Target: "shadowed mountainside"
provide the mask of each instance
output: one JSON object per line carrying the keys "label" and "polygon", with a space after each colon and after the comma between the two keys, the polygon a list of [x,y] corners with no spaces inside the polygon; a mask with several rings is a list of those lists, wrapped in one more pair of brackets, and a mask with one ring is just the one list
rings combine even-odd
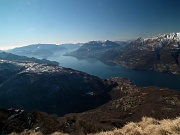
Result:
{"label": "shadowed mountainside", "polygon": [[69,133],[75,135],[82,135],[90,133],[95,133],[103,131],[107,131],[112,130],[116,128],[122,128],[128,122],[136,122],[140,121],[145,116],[155,118],[159,120],[167,118],[176,118],[180,113],[180,95],[179,91],[176,91],[162,88],[154,87],[138,87],[130,81],[126,79],[122,78],[114,78],[105,81],[107,83],[114,84],[113,89],[109,93],[112,99],[108,102],[92,110],[87,111],[80,113],[74,113],[68,114],[62,117],[58,117],[57,115],[49,115],[45,113],[35,111],[27,113],[27,112],[20,110],[8,110],[0,109],[0,117],[1,121],[0,124],[2,128],[0,132],[5,132],[9,133],[14,132],[20,132],[24,131],[24,129],[40,131],[44,134],[49,134],[53,133],[57,131],[60,132]]}
{"label": "shadowed mountainside", "polygon": [[111,90],[109,84],[97,77],[78,71],[58,66],[44,64],[40,64],[32,62],[19,62],[15,61],[1,60],[0,63],[1,82],[0,87],[0,106],[7,108],[18,108],[28,110],[39,110],[44,111],[50,113],[55,113],[61,115],[74,112],[80,112],[95,108],[104,103],[110,100],[110,96],[107,92]]}

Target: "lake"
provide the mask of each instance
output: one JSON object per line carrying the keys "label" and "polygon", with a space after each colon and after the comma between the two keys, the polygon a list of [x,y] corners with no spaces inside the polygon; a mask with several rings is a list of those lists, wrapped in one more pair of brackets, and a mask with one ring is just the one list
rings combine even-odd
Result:
{"label": "lake", "polygon": [[166,73],[162,73],[150,71],[144,71],[128,69],[122,66],[114,64],[105,64],[98,60],[93,58],[91,58],[80,60],[74,57],[68,56],[64,56],[60,55],[62,56],[56,56],[48,58],[50,60],[54,60],[60,63],[59,65],[65,67],[70,68],[88,73],[92,75],[94,75],[104,79],[107,78],[107,79],[113,77],[122,77],[130,79],[133,82],[138,86],[156,86],[168,88],[178,90],[180,90],[180,75],[175,75]]}

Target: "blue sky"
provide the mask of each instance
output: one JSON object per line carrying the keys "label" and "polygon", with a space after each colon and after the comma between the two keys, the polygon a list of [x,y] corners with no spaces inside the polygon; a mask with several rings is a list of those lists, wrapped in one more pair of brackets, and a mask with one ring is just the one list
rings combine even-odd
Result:
{"label": "blue sky", "polygon": [[31,44],[42,43],[53,43],[57,44],[64,43],[69,43],[86,42],[92,40],[123,40],[135,38],[140,37],[144,37],[151,36],[163,33],[177,32],[180,31],[180,0],[0,0],[0,49]]}

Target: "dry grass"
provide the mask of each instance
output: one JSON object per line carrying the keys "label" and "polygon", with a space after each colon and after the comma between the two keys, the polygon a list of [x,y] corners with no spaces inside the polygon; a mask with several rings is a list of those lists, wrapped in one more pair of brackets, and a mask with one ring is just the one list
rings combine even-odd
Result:
{"label": "dry grass", "polygon": [[[171,119],[167,119],[161,120],[159,121],[153,118],[143,117],[141,121],[137,123],[131,122],[126,125],[121,129],[116,129],[112,131],[107,132],[103,132],[95,134],[96,135],[180,135],[180,117],[177,118],[172,120]],[[91,133],[90,135],[92,135]]]}
{"label": "dry grass", "polygon": [[[144,118],[143,116],[142,121],[136,123],[132,122],[129,123],[122,128],[120,129],[116,129],[112,131],[102,132],[94,134],[88,134],[91,135],[180,135],[180,117],[178,117],[175,119],[171,119],[157,120],[153,118],[145,117]],[[44,135],[40,132],[36,132],[32,130],[28,131],[26,131],[20,134],[14,133],[9,134],[11,135]],[[57,132],[54,133],[50,135],[68,135],[68,134]]]}

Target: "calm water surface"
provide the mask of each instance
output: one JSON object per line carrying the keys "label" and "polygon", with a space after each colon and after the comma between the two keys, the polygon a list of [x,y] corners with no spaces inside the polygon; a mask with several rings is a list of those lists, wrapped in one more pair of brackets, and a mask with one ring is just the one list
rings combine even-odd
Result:
{"label": "calm water surface", "polygon": [[165,73],[161,73],[150,71],[141,71],[128,69],[119,65],[111,64],[113,65],[107,65],[98,60],[92,58],[88,59],[80,60],[76,58],[69,56],[57,56],[49,58],[49,60],[54,60],[59,62],[61,66],[70,68],[81,71],[97,76],[101,78],[105,78],[118,77],[118,76],[127,78],[134,82],[136,85],[141,86],[156,86],[169,88],[173,89],[180,90],[180,75],[176,75]]}

